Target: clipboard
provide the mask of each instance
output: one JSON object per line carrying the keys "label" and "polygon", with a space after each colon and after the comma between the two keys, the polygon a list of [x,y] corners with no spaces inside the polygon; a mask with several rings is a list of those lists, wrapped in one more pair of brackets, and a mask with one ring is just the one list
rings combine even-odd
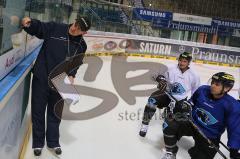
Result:
{"label": "clipboard", "polygon": [[76,88],[71,83],[66,72],[62,72],[62,73],[58,75],[51,79],[51,81],[54,86],[57,90],[60,95],[68,105],[74,105],[78,103],[80,99],[80,96]]}

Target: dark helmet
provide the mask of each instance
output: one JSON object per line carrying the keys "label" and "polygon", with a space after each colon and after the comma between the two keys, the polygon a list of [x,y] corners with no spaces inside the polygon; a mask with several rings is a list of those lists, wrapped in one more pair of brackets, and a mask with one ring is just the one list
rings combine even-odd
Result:
{"label": "dark helmet", "polygon": [[215,74],[212,76],[212,81],[220,82],[224,87],[229,87],[231,89],[234,85],[235,80],[233,76],[230,74],[223,72],[219,72]]}
{"label": "dark helmet", "polygon": [[179,55],[179,59],[182,59],[183,58],[189,61],[189,63],[192,59],[192,54],[187,52],[184,52]]}

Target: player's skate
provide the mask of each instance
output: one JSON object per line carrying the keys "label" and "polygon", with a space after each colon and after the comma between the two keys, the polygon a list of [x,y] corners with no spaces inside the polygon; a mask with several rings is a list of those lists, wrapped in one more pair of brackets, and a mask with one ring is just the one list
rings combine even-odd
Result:
{"label": "player's skate", "polygon": [[142,124],[140,130],[139,134],[141,137],[145,137],[148,129],[148,125],[144,124]]}
{"label": "player's skate", "polygon": [[176,159],[176,154],[175,154],[171,152],[166,152],[162,158],[160,159]]}

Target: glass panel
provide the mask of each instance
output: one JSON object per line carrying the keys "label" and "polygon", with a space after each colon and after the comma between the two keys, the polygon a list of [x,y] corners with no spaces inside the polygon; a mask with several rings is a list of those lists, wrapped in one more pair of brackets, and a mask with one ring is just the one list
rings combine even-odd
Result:
{"label": "glass panel", "polygon": [[22,45],[24,41],[24,37],[21,31],[20,22],[21,18],[24,16],[25,12],[25,0],[19,0],[17,1],[13,0],[9,0],[7,1],[3,1],[3,2],[0,7],[0,53],[1,55],[14,48],[18,47]]}
{"label": "glass panel", "polygon": [[168,38],[169,39],[171,35],[171,30],[163,29],[161,32],[161,37],[164,38]]}
{"label": "glass panel", "polygon": [[196,42],[197,41],[197,37],[198,33],[196,32],[192,32],[191,39],[190,41]]}
{"label": "glass panel", "polygon": [[180,31],[176,30],[173,30],[172,29],[171,34],[170,38],[173,39],[179,40],[179,37]]}
{"label": "glass panel", "polygon": [[186,39],[187,41],[191,41],[192,36],[193,32],[189,31],[185,31],[188,33]]}
{"label": "glass panel", "polygon": [[208,34],[206,39],[206,43],[211,44],[213,39],[213,35],[212,34]]}
{"label": "glass panel", "polygon": [[217,44],[220,45],[224,45],[226,37],[224,36],[219,36]]}
{"label": "glass panel", "polygon": [[[19,21],[23,16],[25,14],[32,18],[38,19],[42,21],[53,21],[61,23],[71,23],[75,20],[77,16],[87,16],[91,21],[93,30],[116,32],[133,34],[137,34],[176,39],[182,40],[204,42],[210,43],[212,41],[210,37],[211,35],[206,36],[200,33],[188,31],[173,30],[162,28],[151,28],[151,24],[146,24],[146,22],[142,20],[138,20],[136,21],[132,20],[132,7],[119,7],[118,5],[106,3],[106,4],[95,1],[79,0],[11,0],[7,1],[3,0],[0,5],[1,5],[0,12],[1,16],[0,23],[0,55],[11,49],[20,45],[17,41],[23,42],[25,40],[19,40],[19,36],[12,36],[12,34],[21,32],[21,30],[18,25],[19,23],[13,21]],[[238,42],[235,37],[229,40],[222,40],[220,36],[218,44],[227,45],[228,43],[235,46]],[[125,1],[124,5],[128,5],[128,1]],[[25,5],[27,13],[25,13]],[[10,39],[15,37],[15,40]],[[113,2],[118,2],[116,1],[110,1]]]}
{"label": "glass panel", "polygon": [[240,37],[234,37],[234,36],[230,38],[229,45],[235,47],[240,47]]}

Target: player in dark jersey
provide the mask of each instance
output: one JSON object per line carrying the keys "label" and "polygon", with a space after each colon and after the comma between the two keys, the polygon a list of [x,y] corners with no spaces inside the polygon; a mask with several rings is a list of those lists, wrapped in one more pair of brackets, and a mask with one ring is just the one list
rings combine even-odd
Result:
{"label": "player in dark jersey", "polygon": [[206,85],[200,86],[195,92],[189,101],[193,104],[191,112],[191,116],[190,121],[180,122],[179,121],[166,119],[163,125],[164,140],[165,144],[166,152],[162,159],[175,159],[177,151],[178,151],[177,142],[182,136],[193,136],[195,141],[195,145],[190,149],[188,151],[192,159],[213,159],[216,153],[216,149],[209,145],[205,137],[206,137],[218,148],[221,136],[227,128],[228,138],[227,146],[230,148],[230,155],[231,159],[240,159],[240,103],[235,99],[227,93],[233,88],[234,82],[234,76],[224,72],[220,72],[213,75],[211,79],[211,86]]}

